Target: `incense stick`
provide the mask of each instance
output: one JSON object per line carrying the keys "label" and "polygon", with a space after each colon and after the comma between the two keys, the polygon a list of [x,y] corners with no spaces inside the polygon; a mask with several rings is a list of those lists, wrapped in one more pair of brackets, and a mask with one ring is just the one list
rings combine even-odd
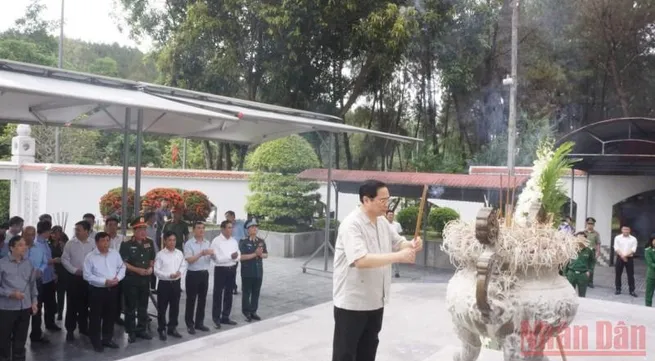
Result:
{"label": "incense stick", "polygon": [[504,207],[504,195],[503,180],[503,176],[501,173],[500,177],[499,196],[499,208],[500,212],[498,213],[502,216],[503,215],[505,210]]}
{"label": "incense stick", "polygon": [[422,196],[420,202],[419,210],[417,220],[415,232],[414,237],[414,239],[417,239],[420,235],[420,229],[422,221],[423,215],[423,210],[425,206],[427,195],[428,186],[424,185]]}

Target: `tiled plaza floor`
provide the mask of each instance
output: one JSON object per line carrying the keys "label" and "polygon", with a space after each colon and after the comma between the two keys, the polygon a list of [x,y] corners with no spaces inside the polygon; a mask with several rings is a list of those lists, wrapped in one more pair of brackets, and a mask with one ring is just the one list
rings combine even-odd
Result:
{"label": "tiled plaza floor", "polygon": [[[305,275],[302,271],[302,265],[306,259],[292,259],[272,258],[266,261],[263,287],[261,294],[259,315],[266,319],[290,313],[331,301],[332,285],[331,273],[308,270]],[[98,361],[117,360],[208,335],[199,331],[193,336],[187,334],[183,319],[185,297],[183,292],[181,303],[179,332],[184,336],[181,340],[160,341],[156,337],[149,341],[139,340],[133,344],[128,344],[122,327],[116,326],[115,337],[121,348],[117,350],[108,350],[100,354],[93,351],[87,337],[78,337],[74,343],[65,343],[65,332],[46,332],[47,337],[51,340],[50,344],[27,344],[28,354],[28,361]],[[645,272],[642,264],[639,261],[636,272],[638,299],[627,295],[627,282],[624,275],[624,295],[614,296],[614,269],[607,267],[596,269],[596,288],[588,291],[588,297],[592,298],[640,305],[644,304],[643,295],[644,291],[643,278]],[[450,270],[440,270],[400,265],[401,278],[394,278],[394,282],[403,283],[417,283],[440,284],[448,282],[452,274]],[[210,327],[210,333],[224,332],[232,328],[237,328],[247,324],[241,315],[240,310],[241,294],[235,296],[232,317],[239,324],[233,327],[223,326],[222,330],[214,330],[211,323],[211,285],[206,310],[206,326]],[[323,269],[323,260],[321,256],[310,263],[310,267]],[[156,329],[156,321],[153,321],[153,334]],[[331,269],[331,259],[329,265]]]}

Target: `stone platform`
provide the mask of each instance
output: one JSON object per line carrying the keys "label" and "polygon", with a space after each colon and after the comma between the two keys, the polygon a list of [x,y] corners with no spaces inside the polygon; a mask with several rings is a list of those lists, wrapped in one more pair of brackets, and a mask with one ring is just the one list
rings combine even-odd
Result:
{"label": "stone platform", "polygon": [[[180,360],[213,361],[219,359],[233,361],[258,361],[262,360],[279,361],[322,361],[330,359],[333,327],[332,304],[328,302],[323,304],[247,325],[123,359],[131,361],[176,361]],[[452,323],[444,305],[446,284],[421,284],[395,283],[392,288],[391,304],[386,308],[377,361],[449,361],[460,344],[453,332]],[[655,353],[655,312],[645,307],[591,299],[582,299],[575,326],[587,327],[589,346],[574,350],[587,353],[586,356],[567,356],[568,361],[591,360],[624,361],[637,360],[654,360]],[[647,355],[629,356],[622,354],[597,354],[596,341],[596,323],[600,321],[608,321],[615,325],[622,321],[629,325],[644,325],[645,334],[642,339],[651,342],[634,345],[632,350],[645,351]],[[501,352],[484,349],[479,360],[484,361],[502,360]],[[560,355],[554,354],[549,360],[561,360]]]}

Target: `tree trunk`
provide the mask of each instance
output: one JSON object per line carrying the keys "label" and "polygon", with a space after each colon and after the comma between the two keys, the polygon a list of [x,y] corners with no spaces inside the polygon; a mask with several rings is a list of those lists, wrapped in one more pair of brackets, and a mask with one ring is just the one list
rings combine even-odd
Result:
{"label": "tree trunk", "polygon": [[232,170],[233,167],[231,155],[232,155],[231,151],[232,149],[231,144],[227,143],[225,143],[225,169],[228,170]]}
{"label": "tree trunk", "polygon": [[623,114],[623,117],[629,117],[629,110],[628,95],[625,90],[623,86],[623,82],[621,77],[617,68],[615,53],[614,48],[611,51],[612,54],[609,61],[610,69],[612,76],[614,84],[621,106]]}
{"label": "tree trunk", "polygon": [[202,141],[205,164],[205,168],[208,169],[213,169],[214,162],[213,159],[213,154],[210,143],[207,139]]}
{"label": "tree trunk", "polygon": [[217,141],[216,143],[218,152],[216,162],[216,167],[215,169],[219,170],[223,170],[224,168],[224,164],[223,160],[224,156],[224,148],[222,143]]}

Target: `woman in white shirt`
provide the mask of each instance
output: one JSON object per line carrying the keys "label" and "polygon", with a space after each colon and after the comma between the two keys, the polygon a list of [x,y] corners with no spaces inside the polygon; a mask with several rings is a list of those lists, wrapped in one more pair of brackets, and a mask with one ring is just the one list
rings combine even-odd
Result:
{"label": "woman in white shirt", "polygon": [[[175,248],[176,244],[176,235],[171,231],[166,231],[163,236],[165,248],[158,252],[155,259],[154,268],[154,273],[157,277],[159,281],[157,290],[158,320],[158,330],[159,338],[163,341],[167,339],[167,335],[177,338],[182,337],[176,329],[178,323],[179,307],[181,291],[181,278],[186,269],[186,263],[183,253],[179,250]],[[169,320],[167,324],[166,320],[166,312],[168,308],[169,314]]]}

